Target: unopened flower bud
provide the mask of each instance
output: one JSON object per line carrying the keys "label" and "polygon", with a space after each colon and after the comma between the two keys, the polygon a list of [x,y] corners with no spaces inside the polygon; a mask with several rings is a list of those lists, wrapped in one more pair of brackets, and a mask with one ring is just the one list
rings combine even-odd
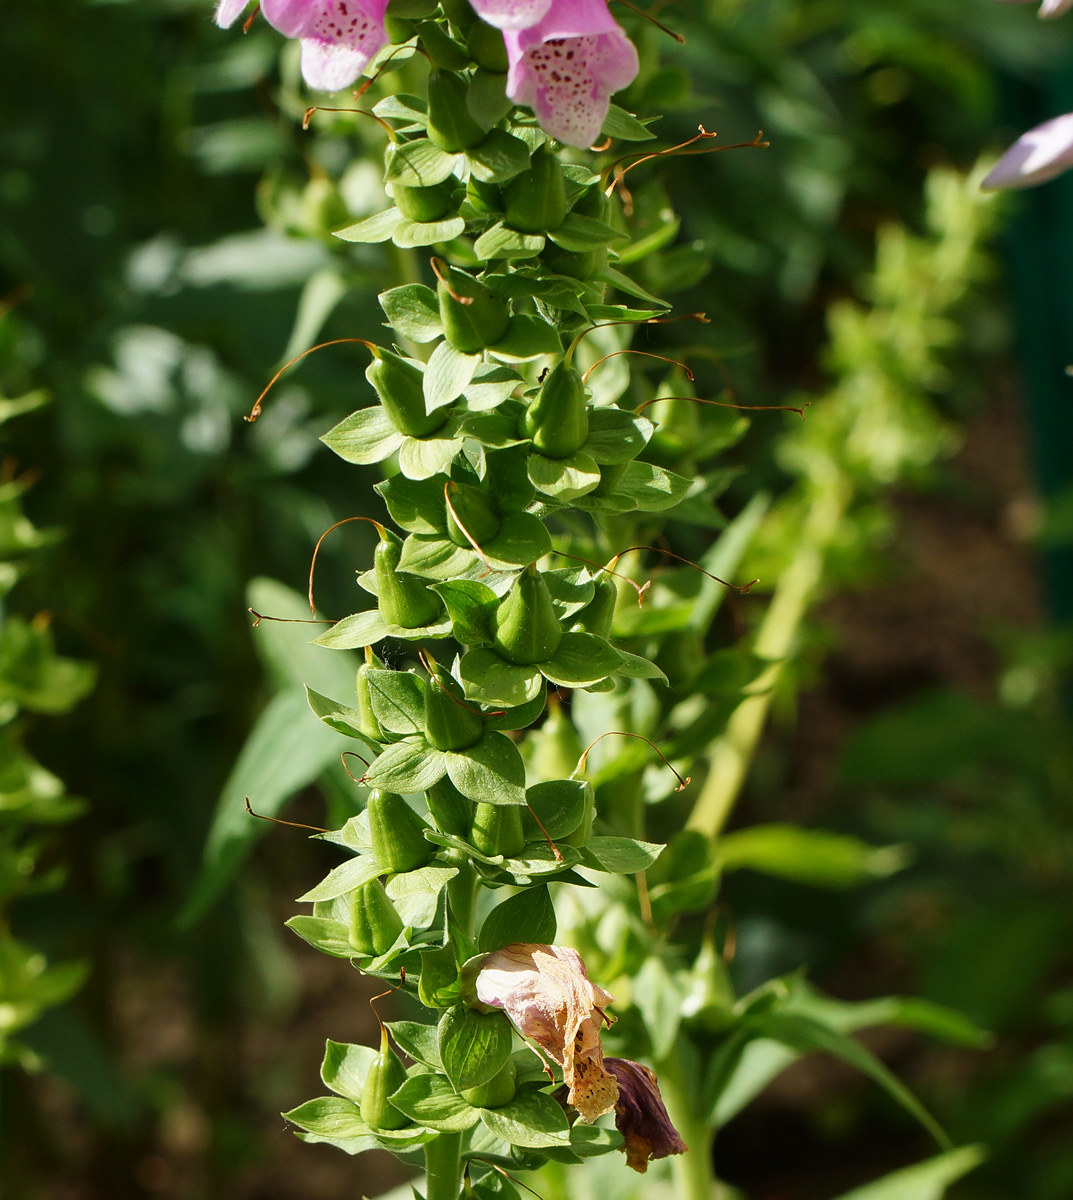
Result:
{"label": "unopened flower bud", "polygon": [[392,1104],[388,1098],[406,1082],[407,1077],[405,1067],[390,1046],[386,1029],[382,1027],[380,1052],[376,1060],[370,1067],[365,1081],[360,1104],[361,1119],[373,1130],[397,1130],[412,1124],[411,1120]]}

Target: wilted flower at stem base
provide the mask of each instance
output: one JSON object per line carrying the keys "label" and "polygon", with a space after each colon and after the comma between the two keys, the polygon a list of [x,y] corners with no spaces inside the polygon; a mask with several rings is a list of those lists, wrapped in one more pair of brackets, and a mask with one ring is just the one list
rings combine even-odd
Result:
{"label": "wilted flower at stem base", "polygon": [[649,1068],[630,1060],[607,1058],[604,1065],[615,1077],[619,1086],[619,1097],[615,1104],[616,1126],[624,1137],[627,1166],[641,1173],[646,1172],[649,1161],[683,1153],[688,1149],[670,1120],[659,1090],[656,1076]]}
{"label": "wilted flower at stem base", "polygon": [[582,149],[592,145],[599,137],[608,110],[611,94],[632,82],[640,69],[635,47],[608,11],[607,0],[470,0],[479,16],[503,30],[510,65],[506,90],[511,99],[534,110],[543,129],[554,138]]}
{"label": "wilted flower at stem base", "polygon": [[604,1067],[600,1035],[605,1009],[614,998],[589,980],[584,962],[572,948],[518,942],[486,956],[476,977],[476,995],[483,1005],[504,1010],[522,1036],[532,1041],[562,1067],[570,1103],[577,1109],[583,1120],[590,1123],[614,1108],[620,1092],[615,1079]]}
{"label": "wilted flower at stem base", "polygon": [[[262,0],[261,11],[271,25],[286,36],[300,40],[302,74],[308,84],[317,90],[336,91],[353,83],[388,40],[384,27],[384,18],[388,0]],[[247,6],[248,0],[219,0],[215,18],[218,25],[227,28],[237,20]]]}

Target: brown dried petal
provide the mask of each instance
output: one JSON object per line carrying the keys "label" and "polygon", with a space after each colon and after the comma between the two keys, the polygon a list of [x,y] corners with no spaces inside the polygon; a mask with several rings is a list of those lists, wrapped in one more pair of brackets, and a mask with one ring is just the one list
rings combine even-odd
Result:
{"label": "brown dried petal", "polygon": [[615,1105],[616,1125],[625,1138],[627,1166],[641,1173],[646,1172],[649,1161],[683,1153],[688,1149],[670,1120],[659,1090],[656,1076],[649,1068],[629,1060],[607,1058],[604,1063],[619,1084],[619,1095]]}

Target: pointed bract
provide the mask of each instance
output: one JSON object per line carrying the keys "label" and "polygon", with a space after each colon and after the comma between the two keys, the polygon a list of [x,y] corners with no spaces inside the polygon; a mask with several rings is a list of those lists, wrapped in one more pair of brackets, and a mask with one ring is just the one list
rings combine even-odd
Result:
{"label": "pointed bract", "polygon": [[507,93],[515,102],[533,108],[544,131],[561,142],[585,149],[598,140],[608,111],[611,95],[633,81],[639,70],[638,54],[630,39],[610,15],[606,0],[552,0],[544,16],[535,24],[522,29],[508,28],[504,34],[509,62]]}

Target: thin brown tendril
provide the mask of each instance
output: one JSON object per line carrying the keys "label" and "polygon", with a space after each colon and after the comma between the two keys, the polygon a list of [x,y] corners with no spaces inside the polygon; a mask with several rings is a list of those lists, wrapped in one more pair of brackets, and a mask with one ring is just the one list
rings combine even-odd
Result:
{"label": "thin brown tendril", "polygon": [[694,374],[684,363],[656,353],[632,349],[625,349],[612,352],[597,360],[582,376],[583,382],[587,382],[589,375],[601,364],[618,355],[632,354],[652,358],[680,367],[686,375],[690,382],[694,382]]}
{"label": "thin brown tendril", "polygon": [[369,1001],[369,1005],[378,1022],[382,1033],[387,1033],[386,1027],[376,1007],[377,1000],[378,1001],[391,996],[396,992],[405,986],[406,978],[406,967],[400,967],[400,983],[394,987],[390,988],[385,991],[374,996]]}
{"label": "thin brown tendril", "polygon": [[590,147],[590,152],[595,153],[601,153],[609,148],[613,141],[612,137],[608,136],[600,143]]}
{"label": "thin brown tendril", "polygon": [[806,421],[806,411],[812,405],[812,401],[805,402],[802,406],[760,405],[744,405],[731,402],[710,400],[687,396],[661,396],[645,402],[634,411],[639,415],[646,408],[653,404],[665,401],[680,400],[706,405],[728,408],[743,411],[772,411],[791,412],[800,416],[802,421]]}
{"label": "thin brown tendril", "polygon": [[393,59],[408,48],[405,44],[401,44],[390,52],[373,76],[369,78],[353,93],[355,100],[360,100],[366,93],[388,70]]}
{"label": "thin brown tendril", "polygon": [[352,756],[358,758],[368,770],[371,764],[358,753],[351,751],[343,752],[340,755],[343,768],[354,783],[361,785],[361,781],[352,774],[346,761],[348,756]]}
{"label": "thin brown tendril", "polygon": [[437,257],[432,257],[429,262],[437,279],[444,287],[450,297],[462,306],[470,306],[473,302],[473,297],[461,296],[453,290],[443,272],[443,267],[450,267],[445,261]]}
{"label": "thin brown tendril", "polygon": [[685,37],[675,32],[660,22],[650,13],[636,6],[628,0],[617,0],[617,2],[648,21],[680,44],[685,44],[686,40]]}
{"label": "thin brown tendril", "polygon": [[248,814],[260,820],[295,828],[304,829],[320,833],[329,833],[327,829],[306,824],[288,821],[277,818],[265,816],[256,812],[252,808],[248,794],[245,798],[245,807]]}
{"label": "thin brown tendril", "polygon": [[599,572],[603,572],[622,580],[637,592],[640,605],[645,593],[651,585],[651,581],[647,581],[644,585],[640,585],[628,577],[613,570],[608,565],[602,565],[597,562],[559,550],[554,550],[553,553],[585,564],[597,568]]}
{"label": "thin brown tendril", "polygon": [[557,862],[563,862],[564,858],[561,852],[531,805],[527,801],[526,806],[531,815],[536,823],[551,849]]}
{"label": "thin brown tendril", "polygon": [[326,538],[335,530],[346,524],[357,521],[369,523],[375,527],[382,541],[386,540],[386,529],[379,521],[359,515],[337,522],[321,535],[313,552],[309,574],[307,595],[311,614],[314,618],[316,611],[313,594],[315,569],[321,547]]}
{"label": "thin brown tendril", "polygon": [[635,878],[642,919],[647,927],[654,928],[654,920],[645,871],[635,873]]}
{"label": "thin brown tendril", "polygon": [[544,1200],[541,1194],[518,1178],[512,1175],[504,1168],[488,1159],[482,1157],[471,1155],[470,1161],[481,1162],[505,1178],[524,1190],[537,1197],[537,1200]]}
{"label": "thin brown tendril", "polygon": [[[607,174],[611,181],[604,190],[609,197],[630,171],[643,164],[658,158],[681,156],[689,156],[747,148],[767,148],[771,144],[763,139],[763,130],[759,131],[753,141],[722,146],[709,146],[699,150],[688,149],[700,141],[709,141],[719,136],[717,132],[709,132],[700,124],[698,134],[684,142],[660,151],[647,152],[637,151],[625,156],[607,168]],[[620,165],[630,158],[636,159],[624,167]]]}
{"label": "thin brown tendril", "polygon": [[378,349],[375,345],[364,338],[346,338],[334,339],[314,346],[301,353],[279,369],[257,399],[249,415],[244,416],[244,420],[253,424],[262,413],[262,404],[269,391],[290,368],[309,355],[321,349],[340,344],[359,343],[374,351]]}
{"label": "thin brown tendril", "polygon": [[652,325],[676,323],[691,320],[696,320],[704,324],[709,324],[710,320],[705,312],[695,312],[684,315],[643,318],[632,320],[627,319],[599,322],[595,323],[577,334],[564,356],[564,362],[569,365],[582,339],[598,329],[625,325]]}
{"label": "thin brown tendril", "polygon": [[745,585],[735,585],[707,571],[695,562],[668,549],[662,547],[646,546],[633,546],[617,553],[611,561],[616,562],[622,557],[630,552],[643,550],[663,554],[675,559],[693,568],[714,581],[737,592],[742,595],[747,595],[760,580],[756,579]]}
{"label": "thin brown tendril", "polygon": [[493,567],[484,552],[460,519],[451,501],[449,490],[451,484],[448,480],[444,486],[444,492],[446,507],[457,525],[485,567],[487,574],[493,573]]}
{"label": "thin brown tendril", "polygon": [[282,618],[261,614],[251,607],[246,610],[253,615],[255,619],[252,628],[256,628],[264,621],[275,623],[325,624],[333,625],[339,622],[329,619],[304,619]]}
{"label": "thin brown tendril", "polygon": [[249,16],[242,26],[242,31],[244,35],[249,33],[254,21],[261,10],[261,5],[257,4],[253,11]]}
{"label": "thin brown tendril", "polygon": [[678,781],[680,785],[674,790],[683,791],[691,781],[691,777],[683,777],[673,766],[656,744],[643,735],[626,731],[608,731],[595,739],[586,749],[581,756],[571,778],[576,778],[585,768],[588,756],[595,746],[603,739],[610,736],[620,736],[638,739],[647,743],[659,756]]}
{"label": "thin brown tendril", "polygon": [[311,119],[314,113],[319,112],[342,113],[350,113],[370,117],[384,129],[393,143],[398,143],[398,136],[393,128],[384,120],[370,110],[333,107],[315,105],[308,108],[303,115],[302,130],[308,130]]}

